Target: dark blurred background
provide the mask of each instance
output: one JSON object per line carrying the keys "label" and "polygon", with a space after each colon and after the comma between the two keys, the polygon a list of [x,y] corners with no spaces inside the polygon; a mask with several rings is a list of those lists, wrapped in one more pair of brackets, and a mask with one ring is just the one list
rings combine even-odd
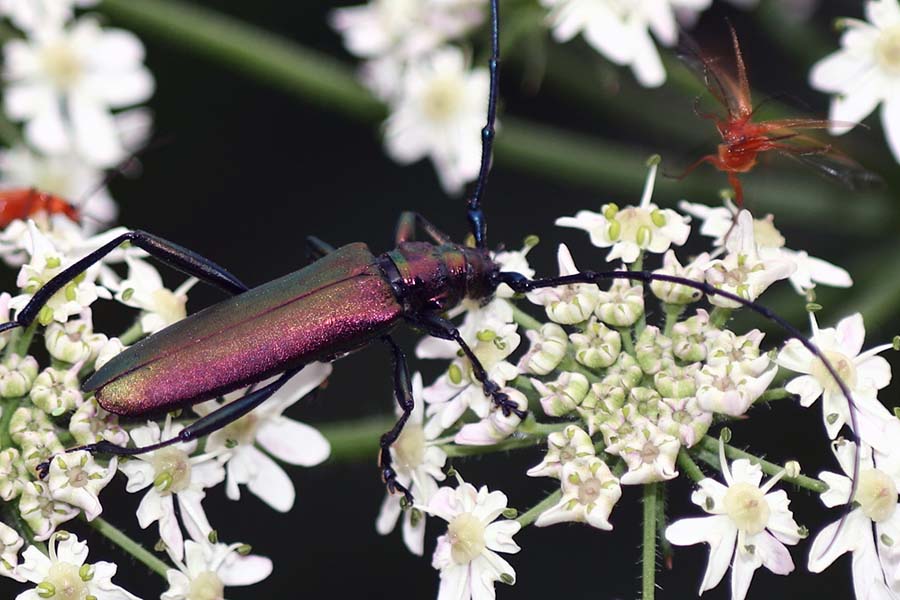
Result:
{"label": "dark blurred background", "polygon": [[[146,154],[142,178],[112,182],[124,225],[148,230],[189,247],[227,267],[249,284],[260,284],[305,264],[304,236],[313,234],[335,245],[365,240],[376,253],[391,248],[395,220],[403,209],[417,209],[458,240],[467,234],[462,199],[444,195],[429,162],[401,168],[384,156],[377,126],[363,126],[179,48],[128,23],[109,20],[136,32],[147,44],[147,63],[158,83],[150,106],[156,114],[156,133],[173,141]],[[290,471],[299,495],[293,511],[281,516],[246,492],[240,504],[225,500],[222,486],[209,491],[205,505],[223,541],[243,541],[275,561],[275,572],[265,581],[246,589],[228,588],[228,599],[341,596],[435,598],[439,579],[429,563],[434,538],[443,531],[436,520],[429,529],[425,559],[409,555],[398,533],[382,539],[373,529],[383,493],[373,454],[365,460]],[[513,590],[498,584],[501,597],[627,599],[639,597],[640,489],[627,488],[613,515],[615,531],[607,533],[579,525],[526,529],[515,538],[524,550],[510,559],[520,579]],[[539,233],[543,241],[529,256],[539,273],[555,273],[555,244],[566,240],[580,265],[599,267],[606,252],[590,247],[584,234],[553,228],[553,219],[585,208],[596,210],[605,202],[636,203],[641,187],[572,185],[505,167],[499,158],[485,199],[492,243],[518,248],[526,234]],[[695,120],[707,142],[703,145],[671,138],[635,121],[586,107],[549,85],[541,91],[511,57],[501,85],[505,111],[580,132],[623,140],[650,153],[662,152],[675,173],[716,144],[710,123]],[[766,92],[795,94],[816,115],[827,113],[827,98],[806,88],[807,67],[783,58],[784,47],[761,33],[755,17],[718,2],[702,16],[697,35],[703,45],[728,51],[725,17],[730,18],[741,36],[753,84]],[[337,362],[328,387],[306,405],[293,407],[292,417],[314,424],[391,414],[392,405],[389,355],[377,345]],[[818,405],[807,412],[788,400],[755,410],[750,421],[734,425],[736,444],[749,443],[775,461],[798,458],[808,474],[833,468]],[[352,63],[326,22],[328,2],[207,0],[201,3]],[[848,246],[877,258],[896,229],[896,217],[849,236],[838,226],[800,228],[778,221],[777,204],[793,201],[788,197],[767,200],[791,246],[854,268],[864,266],[882,279],[897,278],[897,263],[863,262],[848,265],[842,258]],[[525,510],[556,488],[554,479],[528,480],[523,471],[541,458],[535,450],[454,462],[468,481],[507,492],[512,506]],[[822,576],[805,572],[806,547],[792,550],[798,571],[787,579],[759,570],[748,598],[788,597],[848,598],[852,593],[847,556]],[[706,564],[707,547],[676,548],[671,570],[661,569],[659,598],[694,597]],[[120,564],[117,582],[143,598],[156,598],[165,586],[139,564],[132,565],[97,536],[91,535],[91,561],[107,558]],[[125,481],[120,477],[106,493],[104,516],[151,546],[157,540],[155,525],[142,534],[133,516],[142,495],[120,493]],[[803,491],[790,493],[796,518],[814,532],[838,515],[824,512],[817,498]],[[673,121],[692,121],[691,96],[664,89],[644,92]],[[609,77],[621,76],[621,86],[634,85],[628,71],[615,71],[578,41],[571,48],[590,58],[597,88],[615,94]],[[828,2],[827,12],[815,15],[814,27],[837,47],[829,20],[835,15],[861,16],[856,2]],[[670,485],[672,516],[698,515],[689,501],[689,483]],[[837,302],[865,300],[851,294],[829,294],[820,321],[827,326],[847,313]],[[896,313],[868,335],[868,346],[888,340],[898,331]],[[877,125],[862,137],[887,165],[894,166]],[[219,299],[219,293],[197,286],[188,308],[193,311]],[[798,326],[805,330],[801,299],[784,293],[779,300],[792,306]],[[730,598],[728,576],[707,598]],[[397,338],[411,354],[417,336],[404,330]],[[671,207],[681,195],[669,188],[656,202]],[[747,177],[749,199],[755,182],[768,176],[763,167]],[[417,363],[430,383],[440,365]],[[691,201],[716,203],[717,186]],[[115,324],[122,314],[95,318],[104,332],[103,317]],[[891,388],[880,396],[892,406],[896,399]],[[643,178],[644,164],[637,162],[630,167]],[[72,528],[81,535],[91,530],[77,523]],[[174,286],[182,277],[165,275]]]}

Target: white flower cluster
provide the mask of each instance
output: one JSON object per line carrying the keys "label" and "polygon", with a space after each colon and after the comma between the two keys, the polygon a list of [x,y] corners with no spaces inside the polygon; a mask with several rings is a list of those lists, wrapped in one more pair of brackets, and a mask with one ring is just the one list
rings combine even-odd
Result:
{"label": "white flower cluster", "polygon": [[452,43],[484,20],[485,0],[370,0],[368,4],[337,9],[332,14],[332,26],[343,35],[347,50],[366,60],[362,69],[362,81],[381,99],[389,105],[391,114],[385,124],[385,143],[387,151],[394,160],[407,165],[427,156],[433,161],[445,192],[459,194],[465,183],[476,178],[480,163],[480,129],[483,125],[490,78],[485,68],[472,68],[466,50]]}
{"label": "white flower cluster", "polygon": [[[820,329],[812,315],[812,341],[836,370],[854,398],[852,408],[824,363],[797,339],[778,349],[765,350],[761,331],[736,332],[726,326],[730,313],[742,304],[710,293],[713,310],[687,308],[705,297],[701,289],[659,280],[645,286],[622,277],[607,285],[581,284],[538,289],[525,295],[529,302],[543,307],[547,321],[538,323],[519,309],[507,293],[482,306],[468,306],[459,329],[491,377],[522,408],[533,412],[526,420],[496,408],[478,382],[469,360],[444,340],[423,339],[417,350],[418,357],[450,360],[447,370],[424,390],[417,375],[414,396],[428,405],[423,414],[418,407],[392,453],[402,483],[410,483],[418,504],[407,512],[403,538],[412,552],[422,554],[425,514],[436,514],[449,522],[447,533],[439,539],[432,563],[441,573],[440,598],[493,597],[492,581],[514,582],[513,567],[492,553],[519,551],[511,539],[495,537],[514,534],[521,522],[495,521],[507,504],[504,496],[460,482],[456,489],[440,487],[449,444],[480,447],[486,452],[547,442],[547,454],[527,475],[559,479],[560,492],[524,521],[542,527],[564,522],[582,522],[601,530],[613,529],[611,516],[624,486],[667,482],[687,470],[700,486],[692,500],[710,516],[677,520],[664,534],[674,544],[710,543],[711,559],[699,591],[715,587],[732,566],[732,598],[743,600],[759,566],[784,575],[795,568],[786,545],[795,545],[808,534],[792,517],[786,492],[772,489],[782,477],[797,478],[800,467],[792,463],[763,484],[761,465],[747,457],[728,462],[725,445],[705,434],[714,422],[746,418],[756,403],[795,395],[804,407],[823,396],[823,418],[831,439],[847,425],[872,448],[863,460],[854,513],[832,546],[836,523],[817,536],[810,555],[810,570],[822,570],[843,551],[864,552],[875,561],[853,560],[859,598],[884,581],[900,582],[890,523],[898,498],[891,457],[900,454],[896,441],[900,423],[877,401],[877,392],[890,382],[890,366],[880,355],[890,344],[863,351],[864,328],[860,314],[841,320],[835,329]],[[655,254],[663,259],[655,273],[683,277],[754,302],[773,282],[789,278],[799,292],[808,293],[818,284],[851,285],[845,270],[787,248],[771,217],[755,220],[749,212],[684,203],[682,209],[703,220],[700,233],[713,239],[712,248],[682,265],[674,250],[690,237],[691,218],[650,203],[656,164],[652,161],[643,197],[637,206],[604,205],[599,213],[583,211],[556,224],[588,231],[592,244],[607,251],[606,259],[624,261],[621,269],[640,268]],[[849,501],[850,483],[839,475],[823,473],[817,485],[829,507]],[[379,517],[378,530],[386,534],[398,519],[400,503],[388,498]],[[525,256],[535,242],[531,240],[520,252],[503,254],[504,265],[531,275]],[[579,272],[565,245],[558,250],[560,276]],[[838,439],[834,445],[846,473],[852,473],[851,444]],[[725,484],[703,476],[692,455],[723,471]],[[781,388],[773,385],[779,366],[800,374]],[[661,303],[661,312],[645,308],[648,290]],[[658,326],[646,321],[654,311],[666,317]],[[524,326],[529,348],[518,351]]]}

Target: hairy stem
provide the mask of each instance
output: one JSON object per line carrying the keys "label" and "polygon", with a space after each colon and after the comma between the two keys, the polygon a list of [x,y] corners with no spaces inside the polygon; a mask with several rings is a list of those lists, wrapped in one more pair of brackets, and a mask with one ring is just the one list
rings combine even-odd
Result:
{"label": "hairy stem", "polygon": [[521,515],[516,520],[524,527],[530,525],[536,520],[539,515],[557,503],[561,497],[561,490],[557,490],[543,500]]}
{"label": "hairy stem", "polygon": [[702,471],[683,446],[679,451],[677,458],[677,463],[680,468],[696,483],[706,478]]}
{"label": "hairy stem", "polygon": [[657,496],[657,482],[643,485],[643,529],[642,552],[642,600],[653,600],[655,595],[656,554]]}

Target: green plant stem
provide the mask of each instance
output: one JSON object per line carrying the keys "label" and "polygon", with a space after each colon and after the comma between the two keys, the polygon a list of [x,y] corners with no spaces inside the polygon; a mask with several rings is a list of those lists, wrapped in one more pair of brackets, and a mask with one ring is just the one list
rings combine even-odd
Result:
{"label": "green plant stem", "polygon": [[128,346],[136,342],[146,335],[145,334],[139,320],[138,320],[119,336],[119,340],[123,345]]}
{"label": "green plant stem", "polygon": [[38,325],[38,319],[35,319],[21,334],[19,338],[15,340],[15,347],[14,352],[20,356],[24,356],[27,354]]}
{"label": "green plant stem", "polygon": [[706,478],[706,477],[700,468],[692,458],[686,449],[683,446],[679,451],[677,458],[677,465],[696,483]]}
{"label": "green plant stem", "polygon": [[657,482],[643,485],[643,529],[642,552],[642,600],[653,600],[655,595],[656,551],[657,497]]}
{"label": "green plant stem", "polygon": [[685,310],[686,306],[682,305],[663,303],[665,318],[664,332],[662,333],[667,337],[671,337],[673,329],[678,320]]}
{"label": "green plant stem", "polygon": [[323,424],[317,428],[331,445],[331,453],[328,460],[332,463],[339,462],[351,462],[363,459],[371,460],[378,450],[378,441],[381,435],[392,427],[396,419],[388,416],[382,417],[373,417],[344,422]]}
{"label": "green plant stem", "polygon": [[617,327],[616,329],[620,334],[622,343],[622,347],[625,352],[633,356],[635,354],[634,345],[630,329],[626,327]]}
{"label": "green plant stem", "polygon": [[86,521],[89,525],[101,534],[121,548],[152,571],[165,578],[167,571],[172,568],[154,555],[137,542],[133,540],[123,532],[102,518],[98,517],[91,521]]}
{"label": "green plant stem", "polygon": [[445,445],[440,447],[449,457],[463,457],[494,453],[535,446],[541,444],[546,437],[538,435],[520,438],[510,438],[496,444],[480,446],[458,445]]}
{"label": "green plant stem", "polygon": [[[725,456],[731,459],[748,459],[751,463],[760,465],[761,470],[771,476],[776,475],[784,470],[784,466],[767,461],[752,454],[729,445],[725,443]],[[829,486],[823,481],[816,478],[800,475],[796,477],[785,476],[781,479],[791,484],[820,494],[828,490]],[[705,454],[699,454],[700,459],[721,470],[718,459],[719,440],[707,435],[701,441],[699,446],[716,457],[715,461]]]}
{"label": "green plant stem", "polygon": [[511,303],[513,310],[513,319],[518,325],[526,329],[533,330],[539,330],[542,325],[538,320],[528,314],[518,307],[515,303]]}
{"label": "green plant stem", "polygon": [[710,323],[717,328],[723,328],[730,318],[732,313],[732,309],[716,306],[712,311],[710,315]]}
{"label": "green plant stem", "polygon": [[525,527],[533,523],[539,515],[557,503],[561,497],[561,490],[557,490],[543,500],[521,515],[516,520],[524,527]]}
{"label": "green plant stem", "polygon": [[796,396],[782,387],[780,388],[770,389],[763,393],[756,401],[762,403],[776,400],[796,398]]}

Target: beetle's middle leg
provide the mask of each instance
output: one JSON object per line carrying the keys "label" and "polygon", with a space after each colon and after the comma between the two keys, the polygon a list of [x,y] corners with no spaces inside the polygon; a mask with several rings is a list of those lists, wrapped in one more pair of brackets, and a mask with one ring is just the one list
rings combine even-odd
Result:
{"label": "beetle's middle leg", "polygon": [[403,485],[398,482],[396,472],[392,465],[392,459],[390,449],[399,437],[414,408],[414,399],[407,361],[404,352],[388,334],[381,338],[389,347],[392,353],[394,376],[394,395],[402,413],[395,425],[381,437],[378,463],[382,474],[382,479],[390,493],[401,492],[410,506],[414,502],[411,492]]}
{"label": "beetle's middle leg", "polygon": [[453,242],[449,236],[440,230],[420,213],[412,211],[404,211],[399,217],[395,232],[395,243],[398,245],[403,242],[414,241],[416,237],[415,233],[418,228],[424,231],[432,241],[438,244],[445,244]]}
{"label": "beetle's middle leg", "polygon": [[[152,452],[171,445],[191,441],[223,428],[237,420],[269,398],[303,368],[301,367],[287,371],[275,381],[263,387],[248,393],[234,401],[224,405],[195,421],[183,429],[174,437],[151,445],[138,447],[128,447],[116,445],[104,440],[96,443],[80,446],[66,450],[66,452],[87,451],[93,454],[107,454],[121,456],[131,456]],[[40,477],[44,478],[49,472],[50,464],[54,457],[38,465],[37,469]]]}
{"label": "beetle's middle leg", "polygon": [[510,399],[508,395],[502,392],[500,386],[489,377],[486,370],[453,323],[437,315],[430,314],[407,317],[415,325],[422,327],[432,336],[456,342],[470,361],[475,378],[482,384],[484,394],[491,397],[493,402],[502,410],[504,415],[509,416],[512,412],[523,419],[527,416],[527,412],[519,408],[517,403]]}
{"label": "beetle's middle leg", "polygon": [[249,288],[228,271],[210,260],[190,250],[146,232],[136,230],[123,233],[77,261],[62,271],[46,283],[16,315],[14,320],[0,324],[0,332],[30,325],[50,298],[93,265],[99,262],[125,242],[130,242],[163,262],[184,273],[204,281],[232,294],[242,293]]}

